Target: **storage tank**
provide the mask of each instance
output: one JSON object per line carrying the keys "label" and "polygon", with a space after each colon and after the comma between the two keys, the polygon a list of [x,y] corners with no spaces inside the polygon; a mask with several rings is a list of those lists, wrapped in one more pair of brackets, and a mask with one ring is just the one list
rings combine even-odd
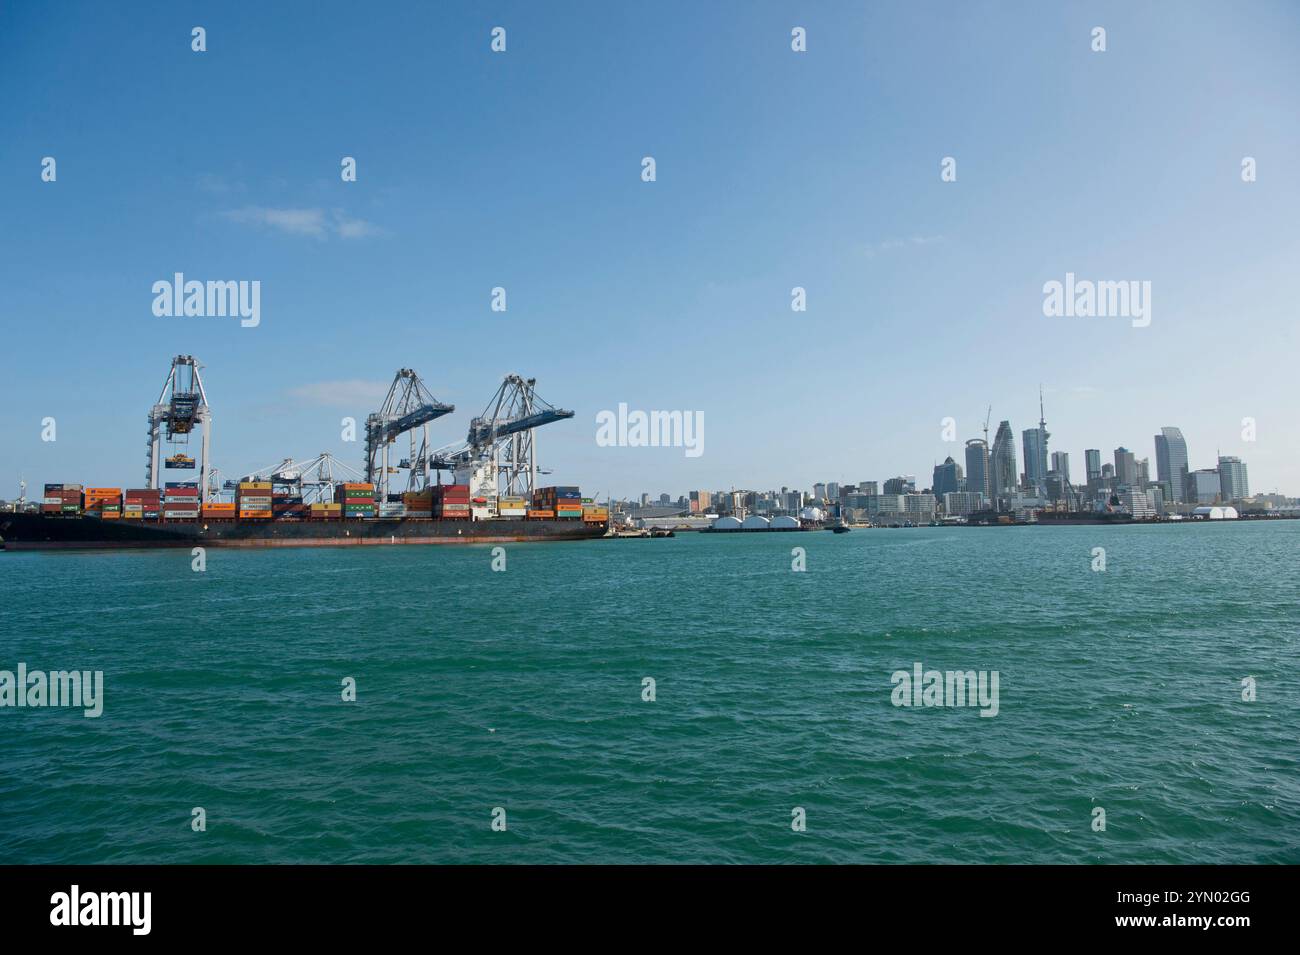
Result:
{"label": "storage tank", "polygon": [[804,507],[800,512],[799,516],[801,520],[806,521],[821,522],[824,518],[824,513],[821,508],[811,507]]}
{"label": "storage tank", "polygon": [[734,517],[730,516],[724,516],[713,522],[711,526],[712,530],[740,530],[742,526],[741,521]]}
{"label": "storage tank", "polygon": [[797,529],[801,526],[799,521],[796,518],[786,515],[773,518],[770,526],[772,530],[788,530]]}

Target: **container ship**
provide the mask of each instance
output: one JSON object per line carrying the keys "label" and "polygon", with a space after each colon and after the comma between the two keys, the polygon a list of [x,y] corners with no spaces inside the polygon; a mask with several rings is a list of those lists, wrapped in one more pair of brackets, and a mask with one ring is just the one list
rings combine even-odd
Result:
{"label": "container ship", "polygon": [[239,503],[198,503],[196,487],[125,490],[47,484],[41,513],[19,512],[0,514],[0,539],[9,550],[188,547],[199,546],[236,547],[334,546],[581,540],[604,536],[608,529],[608,509],[581,499],[577,488],[541,488],[532,507],[506,499],[505,513],[476,520],[466,485],[441,485],[442,489],[404,495],[408,500],[382,517],[374,503],[372,486],[360,482],[341,485],[340,501],[330,504],[306,504],[290,495],[272,492],[270,482],[264,487],[240,487]]}
{"label": "container ship", "polygon": [[[609,531],[609,509],[582,495],[578,486],[534,487],[533,429],[574,415],[551,407],[535,395],[533,380],[508,375],[486,412],[472,420],[467,441],[429,452],[427,423],[455,409],[432,398],[412,369],[399,370],[382,409],[366,418],[366,471],[351,480],[336,480],[334,470],[352,471],[327,453],[304,465],[286,458],[280,465],[219,486],[208,464],[210,416],[197,360],[177,355],[161,396],[149,414],[149,451],[145,487],[129,488],[46,483],[39,511],[0,512],[0,542],[6,550],[110,548],[343,546],[581,540],[604,536]],[[179,451],[163,458],[163,442],[186,444],[197,429],[202,435],[199,459]],[[413,453],[396,467],[389,466],[389,447],[409,433]],[[169,469],[200,470],[197,481],[157,481],[163,465]],[[408,470],[408,486],[425,484],[396,494],[389,491],[390,475]],[[442,471],[452,471],[452,483],[442,483]]]}

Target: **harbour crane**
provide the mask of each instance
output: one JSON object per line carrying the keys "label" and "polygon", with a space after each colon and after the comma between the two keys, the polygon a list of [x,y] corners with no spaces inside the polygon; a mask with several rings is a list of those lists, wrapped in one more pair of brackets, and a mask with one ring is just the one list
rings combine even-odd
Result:
{"label": "harbour crane", "polygon": [[159,486],[160,467],[194,469],[195,463],[192,457],[177,450],[163,462],[161,458],[161,444],[165,440],[172,445],[187,445],[196,426],[202,430],[199,464],[199,485],[201,498],[207,499],[211,427],[211,415],[200,373],[201,364],[193,356],[179,355],[172,359],[170,371],[157,400],[148,415],[148,449],[145,486],[152,489]]}
{"label": "harbour crane", "polygon": [[[416,429],[422,429],[422,441],[427,447],[428,423],[455,410],[454,405],[443,403],[434,398],[414,369],[403,368],[398,371],[379,411],[368,415],[366,422],[366,452],[365,481],[375,483],[378,500],[385,503],[388,499],[390,474],[397,470],[389,466],[388,448],[403,434],[410,433],[412,450],[410,462],[414,468],[417,462],[415,450]],[[423,457],[417,463],[423,471]]]}
{"label": "harbour crane", "polygon": [[288,457],[278,464],[261,469],[243,476],[243,481],[268,481],[300,495],[305,503],[327,503],[333,500],[334,488],[339,481],[359,481],[363,478],[360,470],[344,463],[328,452],[323,452],[309,461],[296,461]]}
{"label": "harbour crane", "polygon": [[[444,447],[427,454],[428,469],[454,471],[456,483],[469,484],[471,497],[491,498],[499,495],[519,495],[531,500],[538,473],[548,473],[537,467],[537,443],[535,431],[541,426],[575,416],[573,411],[556,408],[537,396],[535,388],[536,379],[512,374],[506,376],[482,414],[471,421],[465,442]],[[422,463],[426,458],[425,448],[420,448]]]}

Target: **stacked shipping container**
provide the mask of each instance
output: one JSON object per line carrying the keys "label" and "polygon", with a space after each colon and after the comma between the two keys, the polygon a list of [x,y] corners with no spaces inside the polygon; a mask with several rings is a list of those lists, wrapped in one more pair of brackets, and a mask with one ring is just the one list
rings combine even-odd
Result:
{"label": "stacked shipping container", "polygon": [[44,496],[42,500],[42,513],[49,514],[57,514],[80,515],[82,508],[82,484],[45,484],[44,489]]}
{"label": "stacked shipping container", "polygon": [[[582,515],[582,503],[579,488],[568,486],[555,486],[537,489],[534,493],[533,509],[543,512],[550,511],[552,516],[559,519],[580,519]],[[541,516],[530,511],[529,516]]]}
{"label": "stacked shipping container", "polygon": [[282,491],[272,493],[272,507],[273,517],[277,519],[300,520],[307,516],[308,509],[300,494]]}
{"label": "stacked shipping container", "polygon": [[376,516],[375,497],[375,491],[373,483],[345,483],[336,488],[335,502],[342,505],[342,517],[347,518],[367,518]]}
{"label": "stacked shipping container", "polygon": [[527,513],[527,503],[525,497],[503,496],[498,499],[498,507],[497,512],[499,516],[511,518],[525,518]]}
{"label": "stacked shipping container", "polygon": [[162,490],[155,488],[145,489],[127,489],[124,496],[123,519],[156,521],[160,519],[162,512]]}
{"label": "stacked shipping container", "polygon": [[347,483],[335,487],[335,502],[306,505],[300,495],[287,491],[275,492],[272,482],[245,481],[238,484],[234,503],[202,502],[198,482],[167,482],[162,489],[83,488],[80,484],[45,484],[41,513],[75,515],[86,513],[108,520],[195,520],[201,516],[205,520],[333,520],[381,517],[468,520],[478,502],[486,501],[489,510],[494,502],[497,516],[509,519],[579,519],[589,522],[608,522],[608,509],[580,497],[579,488],[560,486],[537,489],[530,504],[524,497],[471,498],[467,484],[436,485],[422,491],[391,495],[383,505],[376,504],[375,487],[372,483]]}
{"label": "stacked shipping container", "polygon": [[419,492],[407,492],[402,495],[402,501],[407,516],[422,519],[432,518],[434,493],[432,489],[427,489]]}
{"label": "stacked shipping container", "polygon": [[193,520],[199,518],[199,490],[197,482],[170,482],[164,484],[163,509],[163,519],[168,520]]}
{"label": "stacked shipping container", "polygon": [[434,513],[435,517],[446,519],[469,519],[471,515],[471,505],[468,485],[453,485],[438,485],[431,488]]}
{"label": "stacked shipping container", "polygon": [[121,515],[122,492],[121,488],[113,488],[87,487],[84,492],[84,509],[87,514],[100,517],[107,520],[120,519]]}
{"label": "stacked shipping container", "polygon": [[270,519],[273,515],[272,483],[268,481],[241,481],[236,487],[236,511],[240,519]]}

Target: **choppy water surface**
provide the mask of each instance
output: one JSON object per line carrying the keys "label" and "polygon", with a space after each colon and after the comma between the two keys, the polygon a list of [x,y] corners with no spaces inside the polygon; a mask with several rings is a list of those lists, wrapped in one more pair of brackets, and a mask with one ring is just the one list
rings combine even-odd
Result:
{"label": "choppy water surface", "polygon": [[[0,708],[0,862],[1300,862],[1300,556],[1300,522],[1195,527],[922,529],[740,535],[509,546],[506,572],[492,572],[490,546],[208,552],[206,573],[191,572],[189,552],[0,554],[0,668],[104,670],[104,716],[87,720],[76,710]],[[924,668],[999,671],[999,715],[982,719],[975,708],[904,708],[891,705],[892,672]],[[794,546],[807,549],[807,572],[791,572]],[[358,701],[341,701],[342,678],[356,678]],[[791,831],[792,808],[806,809],[807,832]],[[207,810],[207,832],[190,829],[194,806]],[[1093,547],[1106,548],[1107,571],[1091,571]],[[1243,678],[1257,680],[1258,700],[1242,702]],[[491,830],[493,808],[506,809],[507,831]],[[1096,806],[1106,810],[1106,832],[1090,828]],[[642,678],[655,679],[656,700],[642,701]]]}

